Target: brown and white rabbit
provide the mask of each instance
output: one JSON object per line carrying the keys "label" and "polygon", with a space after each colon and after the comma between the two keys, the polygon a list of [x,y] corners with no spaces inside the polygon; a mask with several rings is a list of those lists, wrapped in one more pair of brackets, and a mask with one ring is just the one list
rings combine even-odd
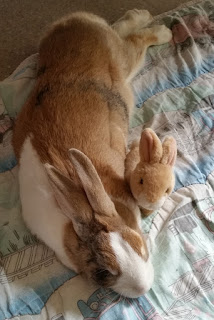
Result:
{"label": "brown and white rabbit", "polygon": [[129,297],[138,297],[150,289],[153,281],[153,270],[146,243],[140,231],[140,212],[124,177],[127,137],[130,113],[134,104],[130,81],[141,65],[147,46],[168,42],[171,38],[171,31],[164,26],[157,26],[140,30],[152,20],[150,14],[143,10],[134,10],[129,12],[118,22],[112,28],[100,17],[87,13],[74,13],[54,24],[40,43],[38,77],[33,91],[18,117],[14,128],[13,144],[20,167],[19,171],[20,193],[23,217],[30,230],[55,251],[62,263],[102,286],[110,287],[119,293]]}
{"label": "brown and white rabbit", "polygon": [[133,195],[145,215],[149,215],[155,210],[159,209],[173,190],[175,182],[173,167],[175,163],[177,154],[177,147],[175,139],[171,136],[167,136],[162,143],[154,131],[150,128],[146,128],[142,132],[140,141],[133,141],[129,152],[126,158],[126,176],[130,186]]}

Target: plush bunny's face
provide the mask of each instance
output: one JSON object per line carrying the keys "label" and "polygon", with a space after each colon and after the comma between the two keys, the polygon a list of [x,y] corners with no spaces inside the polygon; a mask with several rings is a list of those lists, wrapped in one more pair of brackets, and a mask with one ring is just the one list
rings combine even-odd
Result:
{"label": "plush bunny's face", "polygon": [[137,201],[140,207],[147,210],[152,211],[159,209],[163,204],[172,191],[174,186],[174,180],[175,182],[173,170],[171,166],[160,163],[151,164],[147,163],[139,163],[131,176],[130,183],[131,188],[133,195]]}
{"label": "plush bunny's face", "polygon": [[159,209],[173,190],[175,181],[173,169],[177,153],[176,140],[172,137],[166,137],[162,144],[160,140],[152,129],[147,128],[142,133],[139,148],[140,161],[130,176],[130,185],[132,193],[141,208],[145,209],[148,211],[153,211]]}

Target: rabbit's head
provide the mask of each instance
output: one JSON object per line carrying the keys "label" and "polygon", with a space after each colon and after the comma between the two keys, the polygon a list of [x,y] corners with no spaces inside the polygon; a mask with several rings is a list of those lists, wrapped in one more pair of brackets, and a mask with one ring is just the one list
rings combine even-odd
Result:
{"label": "rabbit's head", "polygon": [[145,214],[148,214],[155,210],[159,209],[173,190],[175,181],[173,169],[176,160],[177,150],[176,142],[174,138],[170,136],[166,137],[162,143],[153,130],[147,127],[142,133],[139,145],[139,152],[140,160],[136,167],[130,175],[130,185],[132,193]]}
{"label": "rabbit's head", "polygon": [[[83,153],[75,149],[69,150],[71,162],[80,180],[80,185],[75,184],[72,180],[62,174],[59,170],[52,166],[48,165],[45,166],[54,195],[61,212],[67,216],[69,220],[65,228],[64,243],[65,249],[68,256],[76,267],[76,271],[83,275],[100,286],[111,288],[118,293],[128,297],[139,297],[149,290],[153,281],[153,267],[151,263],[147,246],[142,234],[129,227],[118,213],[114,203],[106,192],[98,174],[90,159]],[[130,214],[136,219],[134,209]]]}

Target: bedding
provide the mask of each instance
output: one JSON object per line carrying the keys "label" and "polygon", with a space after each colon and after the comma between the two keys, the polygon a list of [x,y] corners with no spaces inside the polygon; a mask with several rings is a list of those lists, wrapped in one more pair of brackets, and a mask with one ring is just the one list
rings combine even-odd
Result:
{"label": "bedding", "polygon": [[13,126],[16,116],[25,102],[35,83],[38,54],[30,56],[14,71],[12,75],[0,83],[0,320],[10,319],[19,320],[69,320],[73,319],[96,320],[140,320],[163,320],[192,319],[203,320],[214,319],[214,1],[197,1],[155,18],[156,23],[163,23],[172,29],[174,39],[168,44],[152,47],[148,50],[144,67],[134,79],[133,85],[136,101],[136,105],[130,125],[129,142],[140,135],[142,128],[152,127],[161,139],[170,134],[176,139],[178,147],[178,156],[175,169],[176,183],[172,194],[160,209],[147,218],[142,219],[142,230],[150,238],[155,275],[154,285],[148,293],[137,299],[125,298],[109,289],[94,287],[86,282],[77,274],[63,266],[56,258],[53,252],[28,231],[22,220],[17,176],[18,170],[17,164],[11,144]]}

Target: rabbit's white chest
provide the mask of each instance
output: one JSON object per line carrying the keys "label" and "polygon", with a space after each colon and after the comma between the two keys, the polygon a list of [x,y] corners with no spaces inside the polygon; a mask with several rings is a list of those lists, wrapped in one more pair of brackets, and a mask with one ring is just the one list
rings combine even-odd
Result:
{"label": "rabbit's white chest", "polygon": [[65,225],[68,221],[68,218],[63,215],[57,205],[53,196],[46,173],[37,153],[33,147],[29,137],[25,141],[21,152],[19,173],[20,195],[22,206],[22,214],[25,222],[33,234],[35,234],[52,249],[54,250],[61,261],[67,266],[74,269],[71,262],[66,255],[63,243],[64,235],[64,229]]}

